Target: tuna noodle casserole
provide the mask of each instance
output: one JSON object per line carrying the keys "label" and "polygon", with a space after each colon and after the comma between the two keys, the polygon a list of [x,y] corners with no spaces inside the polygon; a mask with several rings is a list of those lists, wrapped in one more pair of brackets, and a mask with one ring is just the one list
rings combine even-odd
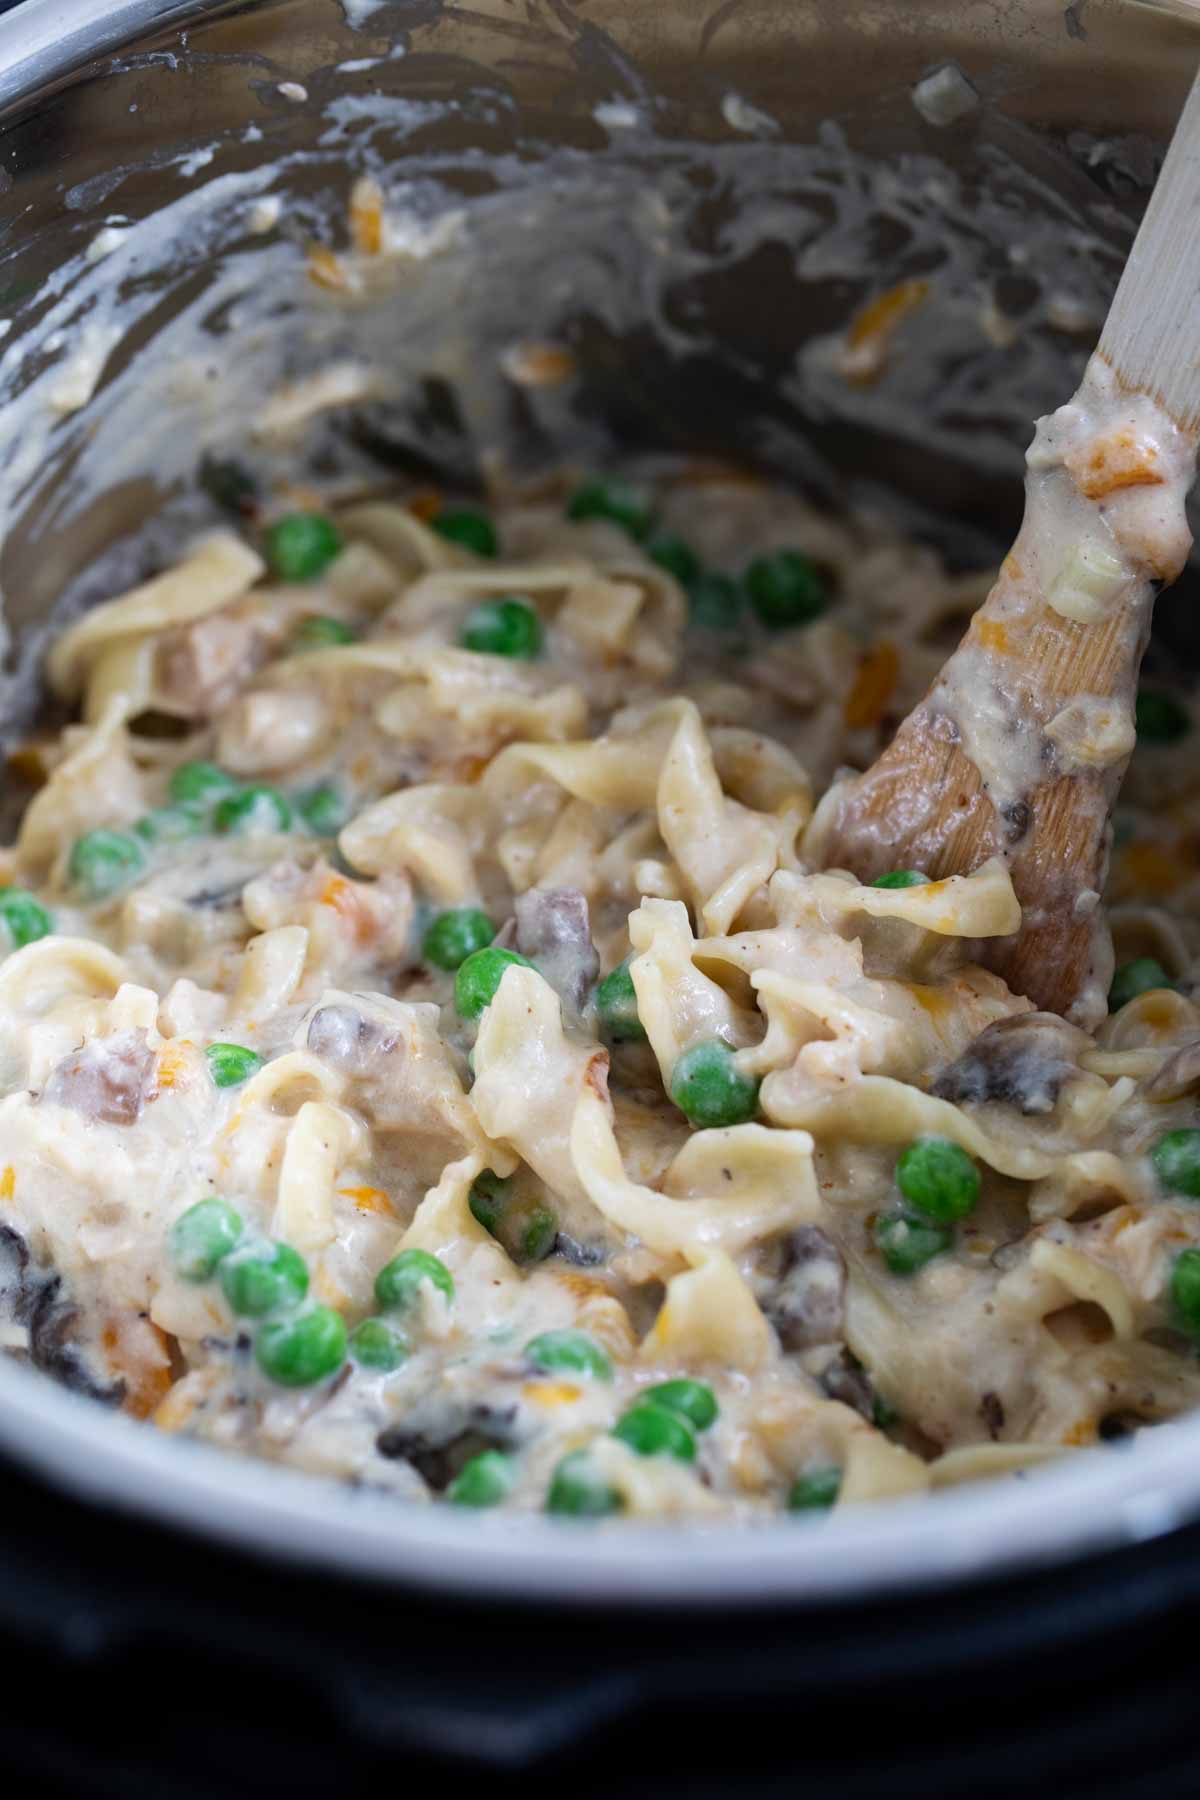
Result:
{"label": "tuna noodle casserole", "polygon": [[1012,1470],[1200,1403],[1200,1139],[1192,1090],[1200,1076],[1195,880],[1187,854],[1198,790],[1176,747],[1193,722],[1185,698],[1144,688],[1108,898],[1118,957],[1107,1017],[1094,1034],[1033,1007],[980,965],[987,940],[1013,933],[1021,913],[1002,862],[941,882],[902,868],[868,886],[821,866],[813,801],[844,763],[864,768],[928,685],[989,577],[957,577],[875,518],[834,522],[783,493],[712,466],[666,466],[496,490],[485,507],[421,491],[387,496],[270,487],[233,463],[206,469],[231,518],[143,585],[93,609],[56,639],[45,664],[49,688],[78,721],[22,747],[15,764],[39,782],[0,870],[0,1284],[6,1347],[162,1429],[420,1500],[564,1513],[752,1518],[829,1507]]}

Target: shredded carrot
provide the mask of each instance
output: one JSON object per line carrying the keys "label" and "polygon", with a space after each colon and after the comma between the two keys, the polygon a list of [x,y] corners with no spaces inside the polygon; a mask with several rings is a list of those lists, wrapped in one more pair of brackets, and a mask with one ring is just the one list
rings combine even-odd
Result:
{"label": "shredded carrot", "polygon": [[1082,1418],[1064,1432],[1062,1441],[1065,1445],[1074,1446],[1082,1446],[1096,1441],[1097,1431],[1094,1421]]}
{"label": "shredded carrot", "polygon": [[856,729],[877,725],[882,717],[894,690],[899,672],[899,656],[895,644],[885,640],[874,646],[861,659],[854,682],[844,704],[843,715],[847,728]]}
{"label": "shredded carrot", "polygon": [[1126,848],[1120,857],[1120,870],[1131,885],[1145,894],[1159,896],[1167,894],[1179,887],[1186,878],[1187,872],[1173,855],[1153,845],[1135,843]]}
{"label": "shredded carrot", "polygon": [[372,256],[378,255],[382,249],[383,195],[377,183],[367,176],[356,182],[351,195],[349,219],[352,242],[359,253]]}
{"label": "shredded carrot", "polygon": [[307,258],[309,278],[317,285],[333,291],[343,292],[350,286],[349,279],[343,262],[333,251],[322,245],[314,244],[309,247]]}
{"label": "shredded carrot", "polygon": [[1095,442],[1085,460],[1068,458],[1068,463],[1080,492],[1090,498],[1100,498],[1114,491],[1132,486],[1162,484],[1165,478],[1157,464],[1158,454],[1154,445],[1139,441],[1128,428]]}
{"label": "shredded carrot", "polygon": [[355,1186],[337,1189],[339,1195],[352,1199],[360,1211],[391,1217],[395,1217],[395,1210],[386,1191],[372,1186]]}
{"label": "shredded carrot", "polygon": [[159,1091],[177,1088],[186,1076],[194,1046],[187,1040],[179,1040],[163,1045],[158,1055],[156,1069],[156,1084]]}
{"label": "shredded carrot", "polygon": [[48,754],[50,747],[47,741],[28,740],[14,747],[7,757],[7,766],[14,775],[30,785],[40,787],[48,780],[50,770]]}
{"label": "shredded carrot", "polygon": [[504,354],[501,361],[505,375],[517,385],[538,388],[557,386],[570,379],[576,373],[576,360],[571,351],[564,345],[552,342],[530,342],[511,346]]}
{"label": "shredded carrot", "polygon": [[1007,629],[1003,622],[982,618],[977,621],[977,635],[981,647],[999,654],[1007,654],[1009,646]]}
{"label": "shredded carrot", "polygon": [[522,1397],[531,1403],[546,1409],[551,1409],[577,1401],[582,1395],[582,1389],[574,1384],[563,1382],[533,1382],[523,1385]]}
{"label": "shredded carrot", "polygon": [[909,279],[898,283],[866,304],[855,316],[847,330],[841,362],[841,373],[852,383],[865,385],[876,380],[883,370],[895,333],[904,319],[923,303],[929,291],[929,281],[922,279]]}
{"label": "shredded carrot", "polygon": [[166,1396],[172,1384],[170,1365],[166,1349],[166,1336],[158,1327],[147,1323],[138,1333],[139,1342],[132,1346],[125,1339],[119,1326],[110,1323],[101,1332],[101,1345],[106,1355],[110,1370],[125,1382],[125,1393],[122,1405],[125,1412],[138,1419],[147,1418]]}
{"label": "shredded carrot", "polygon": [[408,496],[405,504],[408,511],[421,522],[428,523],[444,509],[444,499],[440,492],[431,487],[416,490]]}

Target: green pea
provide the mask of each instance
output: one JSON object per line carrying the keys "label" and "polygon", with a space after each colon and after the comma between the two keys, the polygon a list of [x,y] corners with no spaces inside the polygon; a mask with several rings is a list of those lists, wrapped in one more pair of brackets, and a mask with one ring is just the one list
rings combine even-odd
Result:
{"label": "green pea", "polygon": [[338,1313],[325,1306],[315,1306],[308,1311],[265,1323],[259,1328],[254,1345],[255,1356],[264,1373],[277,1384],[288,1387],[310,1386],[332,1375],[343,1366],[347,1353],[347,1334],[344,1322]]}
{"label": "green pea", "polygon": [[503,1213],[511,1196],[512,1179],[502,1179],[490,1171],[485,1171],[477,1177],[470,1190],[468,1202],[471,1213],[482,1226],[494,1235]]}
{"label": "green pea", "polygon": [[278,519],[267,530],[264,538],[266,559],[273,574],[280,580],[290,583],[308,582],[318,577],[341,552],[343,543],[340,533],[332,520],[318,513],[293,513]]}
{"label": "green pea", "polygon": [[526,1261],[539,1262],[551,1253],[555,1245],[558,1233],[557,1220],[554,1215],[545,1209],[537,1208],[529,1215],[521,1234],[521,1250]]}
{"label": "green pea", "polygon": [[740,1073],[734,1062],[734,1051],[719,1038],[692,1045],[676,1062],[670,1085],[671,1098],[692,1124],[702,1127],[720,1127],[743,1123],[753,1117],[757,1107],[759,1082]]}
{"label": "green pea", "polygon": [[602,1033],[607,1040],[614,1042],[644,1041],[646,1034],[637,1011],[637,998],[627,958],[609,973],[598,985],[595,996],[597,1013]]}
{"label": "green pea", "polygon": [[875,1394],[872,1404],[872,1423],[881,1431],[887,1431],[899,1423],[900,1417],[899,1411],[884,1396]]}
{"label": "green pea", "polygon": [[309,1284],[308,1268],[303,1258],[289,1245],[279,1242],[267,1252],[240,1255],[224,1260],[219,1271],[220,1285],[227,1301],[236,1314],[257,1318],[276,1311],[295,1307],[306,1297]]}
{"label": "green pea", "polygon": [[12,949],[19,949],[52,933],[54,929],[53,917],[30,892],[17,887],[0,887],[0,921]]}
{"label": "green pea", "polygon": [[653,523],[653,513],[650,503],[642,491],[621,480],[596,478],[583,483],[570,498],[567,505],[567,516],[576,521],[603,519],[619,525],[634,539],[640,541],[648,535]]}
{"label": "green pea", "polygon": [[1200,1249],[1190,1248],[1182,1251],[1174,1258],[1170,1280],[1170,1298],[1177,1321],[1194,1337],[1200,1338]]}
{"label": "green pea", "polygon": [[1190,714],[1180,701],[1168,691],[1142,688],[1137,694],[1134,711],[1135,725],[1138,738],[1143,741],[1164,744],[1174,743],[1187,734],[1191,726]]}
{"label": "green pea", "polygon": [[623,1499],[619,1492],[608,1484],[592,1462],[586,1450],[579,1450],[566,1455],[555,1468],[547,1494],[546,1509],[549,1513],[579,1517],[598,1517],[623,1511]]}
{"label": "green pea", "polygon": [[244,513],[252,508],[256,495],[256,483],[249,471],[235,458],[219,458],[207,453],[201,459],[198,469],[198,481],[200,486],[218,506],[229,512]]}
{"label": "green pea", "polygon": [[788,1511],[825,1510],[831,1508],[836,1502],[841,1488],[842,1472],[838,1467],[830,1466],[810,1470],[796,1479],[788,1495]]}
{"label": "green pea", "polygon": [[656,536],[647,547],[648,557],[676,578],[679,583],[686,588],[696,581],[702,572],[699,558],[686,541],[674,534],[663,533]]}
{"label": "green pea", "polygon": [[422,942],[422,956],[426,961],[443,970],[454,971],[470,956],[488,946],[495,934],[495,928],[488,915],[478,908],[464,907],[444,911],[437,916],[427,929]]}
{"label": "green pea", "polygon": [[214,1197],[195,1203],[174,1222],[168,1236],[169,1255],[176,1272],[188,1281],[198,1283],[211,1278],[221,1260],[233,1251],[240,1239],[243,1227],[239,1214],[224,1200]]}
{"label": "green pea", "polygon": [[335,617],[324,615],[316,615],[304,619],[298,626],[292,638],[290,647],[293,653],[302,654],[314,650],[347,645],[356,641],[357,634],[351,627]]}
{"label": "green pea", "polygon": [[1151,1150],[1150,1156],[1160,1183],[1167,1192],[1178,1193],[1194,1199],[1200,1199],[1200,1129],[1182,1128],[1169,1132],[1158,1139]]}
{"label": "green pea", "polygon": [[412,1307],[417,1300],[422,1283],[428,1282],[445,1296],[448,1303],[454,1299],[455,1285],[451,1272],[442,1260],[434,1254],[419,1248],[411,1248],[402,1251],[380,1270],[373,1285],[379,1305],[388,1310],[404,1310]]}
{"label": "green pea", "polygon": [[897,1161],[895,1173],[900,1192],[920,1213],[941,1223],[952,1223],[967,1216],[974,1208],[979,1197],[980,1181],[978,1169],[967,1153],[956,1143],[944,1137],[925,1136],[908,1145]]}
{"label": "green pea", "polygon": [[457,970],[455,985],[455,1005],[460,1016],[465,1019],[477,1019],[493,1000],[507,969],[513,966],[529,968],[533,966],[522,954],[499,947],[490,946],[475,951],[466,957]]}
{"label": "green pea", "polygon": [[470,651],[521,660],[533,660],[539,656],[543,643],[543,629],[540,617],[530,601],[514,596],[503,596],[477,605],[466,617],[460,635],[460,643]]}
{"label": "green pea", "polygon": [[1131,1000],[1144,993],[1171,985],[1165,970],[1156,959],[1142,956],[1120,966],[1115,971],[1108,998],[1109,1013],[1117,1012]]}
{"label": "green pea", "polygon": [[168,785],[170,799],[180,805],[200,804],[207,805],[238,789],[239,783],[234,777],[212,762],[196,760],[179,765],[171,774]]}
{"label": "green pea", "polygon": [[99,827],[78,838],[72,847],[68,865],[69,878],[87,900],[97,901],[109,898],[129,883],[142,869],[144,862],[143,852],[136,839],[126,833]]}
{"label": "green pea", "polygon": [[350,1355],[362,1366],[377,1372],[390,1373],[402,1365],[409,1353],[408,1341],[395,1325],[377,1316],[362,1321],[350,1335],[348,1345]]}
{"label": "green pea", "polygon": [[870,885],[883,889],[904,889],[928,883],[929,877],[916,870],[900,869],[887,872],[874,880]]}
{"label": "green pea", "polygon": [[476,1508],[487,1508],[503,1503],[515,1483],[516,1471],[512,1459],[498,1450],[487,1450],[469,1460],[446,1490],[446,1499],[452,1504]]}
{"label": "green pea", "polygon": [[296,797],[295,805],[306,825],[316,835],[322,837],[334,837],[346,822],[348,814],[343,798],[335,787],[328,785],[319,785]]}
{"label": "green pea", "polygon": [[263,1066],[263,1057],[248,1047],[226,1042],[214,1042],[207,1047],[205,1053],[212,1079],[217,1088],[226,1088],[243,1084]]}
{"label": "green pea", "polygon": [[679,1378],[651,1386],[640,1395],[638,1404],[647,1403],[664,1408],[682,1418],[697,1431],[704,1431],[710,1428],[718,1416],[719,1410],[715,1394],[707,1384],[691,1379]]}
{"label": "green pea", "polygon": [[808,624],[826,609],[827,598],[823,582],[815,564],[801,551],[782,549],[754,560],[746,571],[745,583],[750,602],[762,623],[773,630]]}
{"label": "green pea", "polygon": [[461,508],[444,510],[431,521],[432,529],[446,540],[454,543],[480,557],[493,558],[497,555],[499,546],[496,530],[490,518],[484,513],[474,509]]}
{"label": "green pea", "polygon": [[613,1373],[611,1359],[598,1343],[585,1332],[574,1329],[563,1329],[540,1333],[525,1346],[525,1359],[536,1368],[548,1372],[564,1370],[602,1381],[611,1381]]}
{"label": "green pea", "polygon": [[874,1234],[876,1243],[889,1270],[894,1274],[907,1276],[917,1272],[936,1256],[950,1249],[955,1241],[952,1227],[913,1218],[901,1213],[892,1213],[880,1217],[876,1222]]}
{"label": "green pea", "polygon": [[252,784],[220,800],[215,807],[213,821],[217,831],[238,836],[267,835],[290,831],[293,825],[292,809],[283,795],[275,788],[265,784]]}
{"label": "green pea", "polygon": [[695,1436],[688,1420],[665,1408],[639,1400],[618,1422],[612,1435],[626,1444],[639,1455],[650,1456],[664,1454],[686,1462],[694,1461],[696,1454]]}
{"label": "green pea", "polygon": [[739,629],[742,621],[743,597],[738,584],[728,575],[713,571],[702,573],[691,585],[688,592],[690,622],[697,628],[714,633],[729,634]]}
{"label": "green pea", "polygon": [[200,833],[204,828],[205,821],[203,812],[198,806],[177,804],[155,808],[135,823],[134,830],[138,837],[152,846],[183,841]]}

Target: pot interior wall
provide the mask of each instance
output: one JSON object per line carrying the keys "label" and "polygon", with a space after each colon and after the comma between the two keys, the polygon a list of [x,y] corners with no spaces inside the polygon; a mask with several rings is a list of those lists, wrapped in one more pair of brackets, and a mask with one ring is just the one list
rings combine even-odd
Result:
{"label": "pot interior wall", "polygon": [[[1067,9],[1033,0],[1011,8],[656,5],[450,9],[421,4],[356,7],[283,0],[213,9],[91,62],[50,54],[3,120],[3,166],[11,175],[0,282],[12,322],[0,361],[0,465],[7,503],[0,580],[17,634],[37,623],[76,576],[73,605],[154,563],[164,540],[145,520],[165,509],[168,533],[201,509],[193,477],[200,450],[251,445],[265,459],[286,451],[257,432],[265,390],[335,359],[369,356],[382,372],[376,399],[332,414],[310,445],[318,459],[383,458],[466,484],[497,451],[513,462],[644,447],[735,456],[799,481],[831,502],[887,492],[966,563],[989,557],[1020,505],[1016,478],[1031,419],[1069,393],[1096,332],[1188,76],[1195,30],[1161,10],[1119,3]],[[311,246],[344,246],[350,185],[371,172],[415,224],[464,206],[465,231],[436,256],[395,264],[375,290],[348,299],[312,283]],[[499,371],[506,347],[532,337],[567,343],[578,370],[566,393],[516,389]],[[847,378],[847,330],[879,296],[919,296],[876,369]],[[912,83],[947,60],[962,70],[977,99],[957,121],[931,125],[913,104]],[[86,406],[61,411],[62,368],[90,329],[99,380]],[[279,197],[279,223],[264,232],[247,226],[255,198]],[[122,15],[83,4],[78,17],[113,36]],[[127,236],[100,261],[89,248],[109,221]],[[135,533],[118,566],[95,559]]]}

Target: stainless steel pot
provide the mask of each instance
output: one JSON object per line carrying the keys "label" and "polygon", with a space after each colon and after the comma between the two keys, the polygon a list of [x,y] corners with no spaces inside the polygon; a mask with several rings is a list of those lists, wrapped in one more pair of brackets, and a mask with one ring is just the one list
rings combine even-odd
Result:
{"label": "stainless steel pot", "polygon": [[[369,359],[381,377],[371,404],[329,416],[318,442],[321,456],[424,455],[465,479],[482,453],[526,459],[628,443],[746,455],[830,498],[888,494],[957,556],[976,557],[1014,515],[1027,422],[1068,394],[1095,332],[1200,49],[1195,0],[1009,0],[1005,3],[637,0],[479,0],[470,8],[423,0],[285,0],[201,5],[178,0],[24,0],[0,26],[0,430],[1,578],[19,678],[58,594],[100,592],[88,568],[132,568],[196,507],[188,475],[198,449],[260,430],[264,388],[336,359]],[[69,1489],[280,1557],[445,1589],[561,1600],[754,1602],[861,1595],[1055,1561],[1165,1532],[1200,1513],[1200,1420],[1157,1428],[1129,1453],[1089,1451],[1025,1480],[837,1514],[816,1532],[785,1523],[756,1530],[585,1529],[416,1509],[158,1436],[7,1364],[0,1366],[0,1444]],[[408,196],[415,248],[399,286],[350,298],[312,280],[314,242],[337,253],[351,178],[366,169]],[[834,352],[857,305],[899,281],[928,281],[928,295],[872,384],[847,384]],[[568,397],[515,390],[502,374],[504,349],[533,336],[568,341],[580,371]],[[952,72],[914,103],[913,85],[947,63]],[[15,718],[27,690],[14,678],[7,705]],[[435,221],[463,215],[442,242]]]}

